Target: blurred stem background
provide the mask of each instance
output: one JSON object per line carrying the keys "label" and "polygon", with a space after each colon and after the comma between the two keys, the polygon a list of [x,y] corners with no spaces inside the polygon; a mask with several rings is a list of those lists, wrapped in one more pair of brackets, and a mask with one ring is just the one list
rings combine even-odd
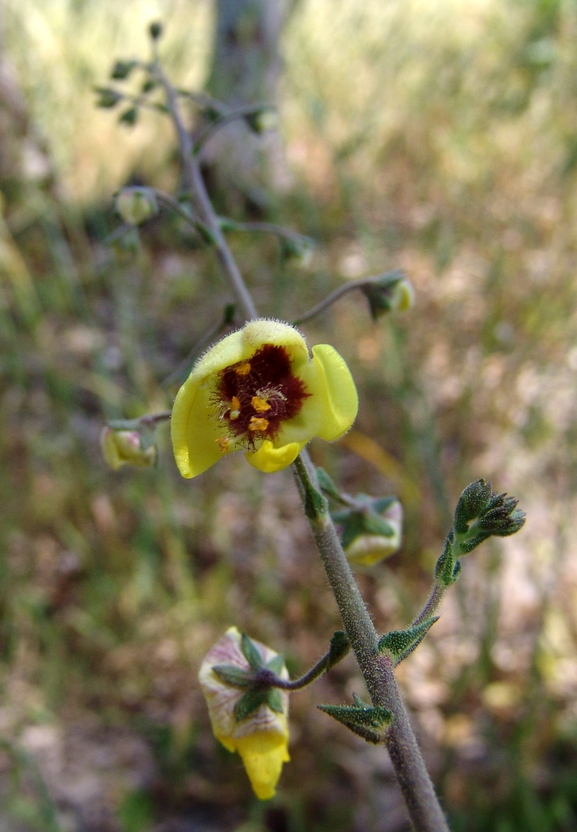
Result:
{"label": "blurred stem background", "polygon": [[[131,131],[93,103],[92,85],[104,86],[116,58],[147,57],[147,25],[162,19],[166,33],[159,46],[167,70],[179,88],[207,89],[216,6],[187,0],[106,2],[3,0],[0,79],[0,420],[0,652],[0,823],[10,832],[47,829],[128,832],[201,828],[224,830],[404,830],[407,824],[387,761],[314,709],[318,701],[339,703],[365,691],[349,659],[291,701],[292,757],[274,804],[254,804],[238,761],[216,747],[195,680],[200,658],[232,622],[285,655],[294,675],[316,661],[339,622],[287,473],[263,478],[236,458],[226,458],[197,483],[179,479],[165,438],[158,470],[109,472],[99,456],[98,437],[103,418],[129,418],[170,406],[174,390],[162,384],[223,311],[213,286],[223,284],[212,258],[177,220],[165,214],[145,227],[140,245],[111,247],[104,241],[118,225],[110,195],[125,183],[147,183],[171,192],[179,177],[170,125],[159,115],[143,111]],[[311,454],[348,492],[399,493],[406,517],[403,551],[358,577],[379,631],[405,626],[422,605],[459,491],[478,476],[518,496],[529,517],[525,530],[502,545],[492,542],[465,561],[463,577],[443,602],[440,619],[420,649],[399,668],[399,677],[454,830],[473,832],[577,830],[577,573],[572,530],[577,488],[575,263],[577,127],[577,7],[561,0],[404,2],[300,0],[285,20],[280,39],[279,136],[289,177],[268,202],[234,198],[236,219],[247,210],[311,236],[319,243],[309,264],[285,258],[274,237],[231,234],[235,254],[263,313],[293,320],[345,281],[403,267],[416,287],[417,304],[407,315],[371,324],[361,293],[352,294],[303,327],[311,341],[332,342],[348,361],[359,385],[361,408],[355,429],[337,446],[312,445]]]}

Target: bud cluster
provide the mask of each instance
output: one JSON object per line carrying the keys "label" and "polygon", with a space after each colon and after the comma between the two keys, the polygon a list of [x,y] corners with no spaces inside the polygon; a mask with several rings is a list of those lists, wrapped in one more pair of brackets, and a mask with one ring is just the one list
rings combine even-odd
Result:
{"label": "bud cluster", "polygon": [[470,485],[463,491],[455,509],[453,527],[447,537],[443,551],[436,566],[436,577],[441,586],[448,586],[457,580],[460,570],[458,557],[469,553],[491,536],[505,537],[516,533],[525,524],[525,513],[517,508],[518,500],[503,493],[500,494],[491,490],[491,484],[481,478]]}

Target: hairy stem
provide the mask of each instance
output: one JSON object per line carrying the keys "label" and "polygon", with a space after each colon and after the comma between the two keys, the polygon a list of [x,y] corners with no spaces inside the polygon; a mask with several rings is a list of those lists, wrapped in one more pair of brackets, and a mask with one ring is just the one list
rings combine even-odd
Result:
{"label": "hairy stem", "polygon": [[[378,636],[350,568],[328,509],[328,502],[320,491],[314,467],[305,449],[293,464],[298,487],[313,536],[339,609],[345,630],[363,675],[373,704],[391,710],[394,716],[385,741],[414,827],[417,832],[450,832],[419,749],[395,679],[391,660],[378,652]],[[224,237],[204,184],[190,138],[180,114],[176,92],[157,63],[154,70],[167,95],[167,104],[178,135],[185,181],[190,191],[200,218],[213,236],[215,249],[246,320],[258,317],[257,310]],[[339,296],[350,289],[359,287],[359,283],[337,290]]]}

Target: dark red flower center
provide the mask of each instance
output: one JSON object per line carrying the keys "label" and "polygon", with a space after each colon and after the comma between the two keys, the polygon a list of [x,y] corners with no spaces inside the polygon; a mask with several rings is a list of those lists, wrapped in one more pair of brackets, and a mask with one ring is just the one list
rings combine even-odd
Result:
{"label": "dark red flower center", "polygon": [[[219,373],[216,389],[220,420],[226,424],[229,436],[246,438],[248,447],[253,448],[258,440],[275,438],[283,422],[297,415],[300,411],[304,401],[309,395],[304,384],[292,371],[290,355],[284,347],[269,344],[263,346],[248,359],[227,367]],[[219,441],[224,452],[227,448],[226,437]]]}

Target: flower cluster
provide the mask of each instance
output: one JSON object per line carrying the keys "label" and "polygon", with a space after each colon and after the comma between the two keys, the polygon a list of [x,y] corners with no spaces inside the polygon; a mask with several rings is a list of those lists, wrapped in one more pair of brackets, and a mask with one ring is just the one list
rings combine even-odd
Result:
{"label": "flower cluster", "polygon": [[[263,801],[274,796],[283,763],[289,760],[288,747],[288,694],[278,690],[279,710],[275,711],[265,701],[244,718],[239,718],[237,706],[243,695],[243,689],[226,683],[214,669],[225,665],[231,672],[236,666],[241,674],[250,672],[251,667],[241,648],[241,635],[236,627],[231,627],[219,642],[210,649],[203,660],[199,673],[199,681],[208,706],[213,733],[226,749],[240,754],[255,794]],[[278,656],[273,650],[258,642],[253,641],[254,648],[259,652],[263,662],[269,663]],[[280,678],[288,679],[288,673],[283,663],[277,673]]]}
{"label": "flower cluster", "polygon": [[316,345],[310,352],[302,334],[292,326],[274,320],[257,319],[222,339],[199,360],[177,395],[172,412],[171,429],[174,453],[178,468],[184,477],[194,477],[209,468],[223,455],[243,450],[250,464],[266,473],[278,471],[291,464],[306,444],[315,436],[331,441],[338,439],[351,427],[358,409],[358,400],[355,386],[347,366],[341,356],[330,345]]}

